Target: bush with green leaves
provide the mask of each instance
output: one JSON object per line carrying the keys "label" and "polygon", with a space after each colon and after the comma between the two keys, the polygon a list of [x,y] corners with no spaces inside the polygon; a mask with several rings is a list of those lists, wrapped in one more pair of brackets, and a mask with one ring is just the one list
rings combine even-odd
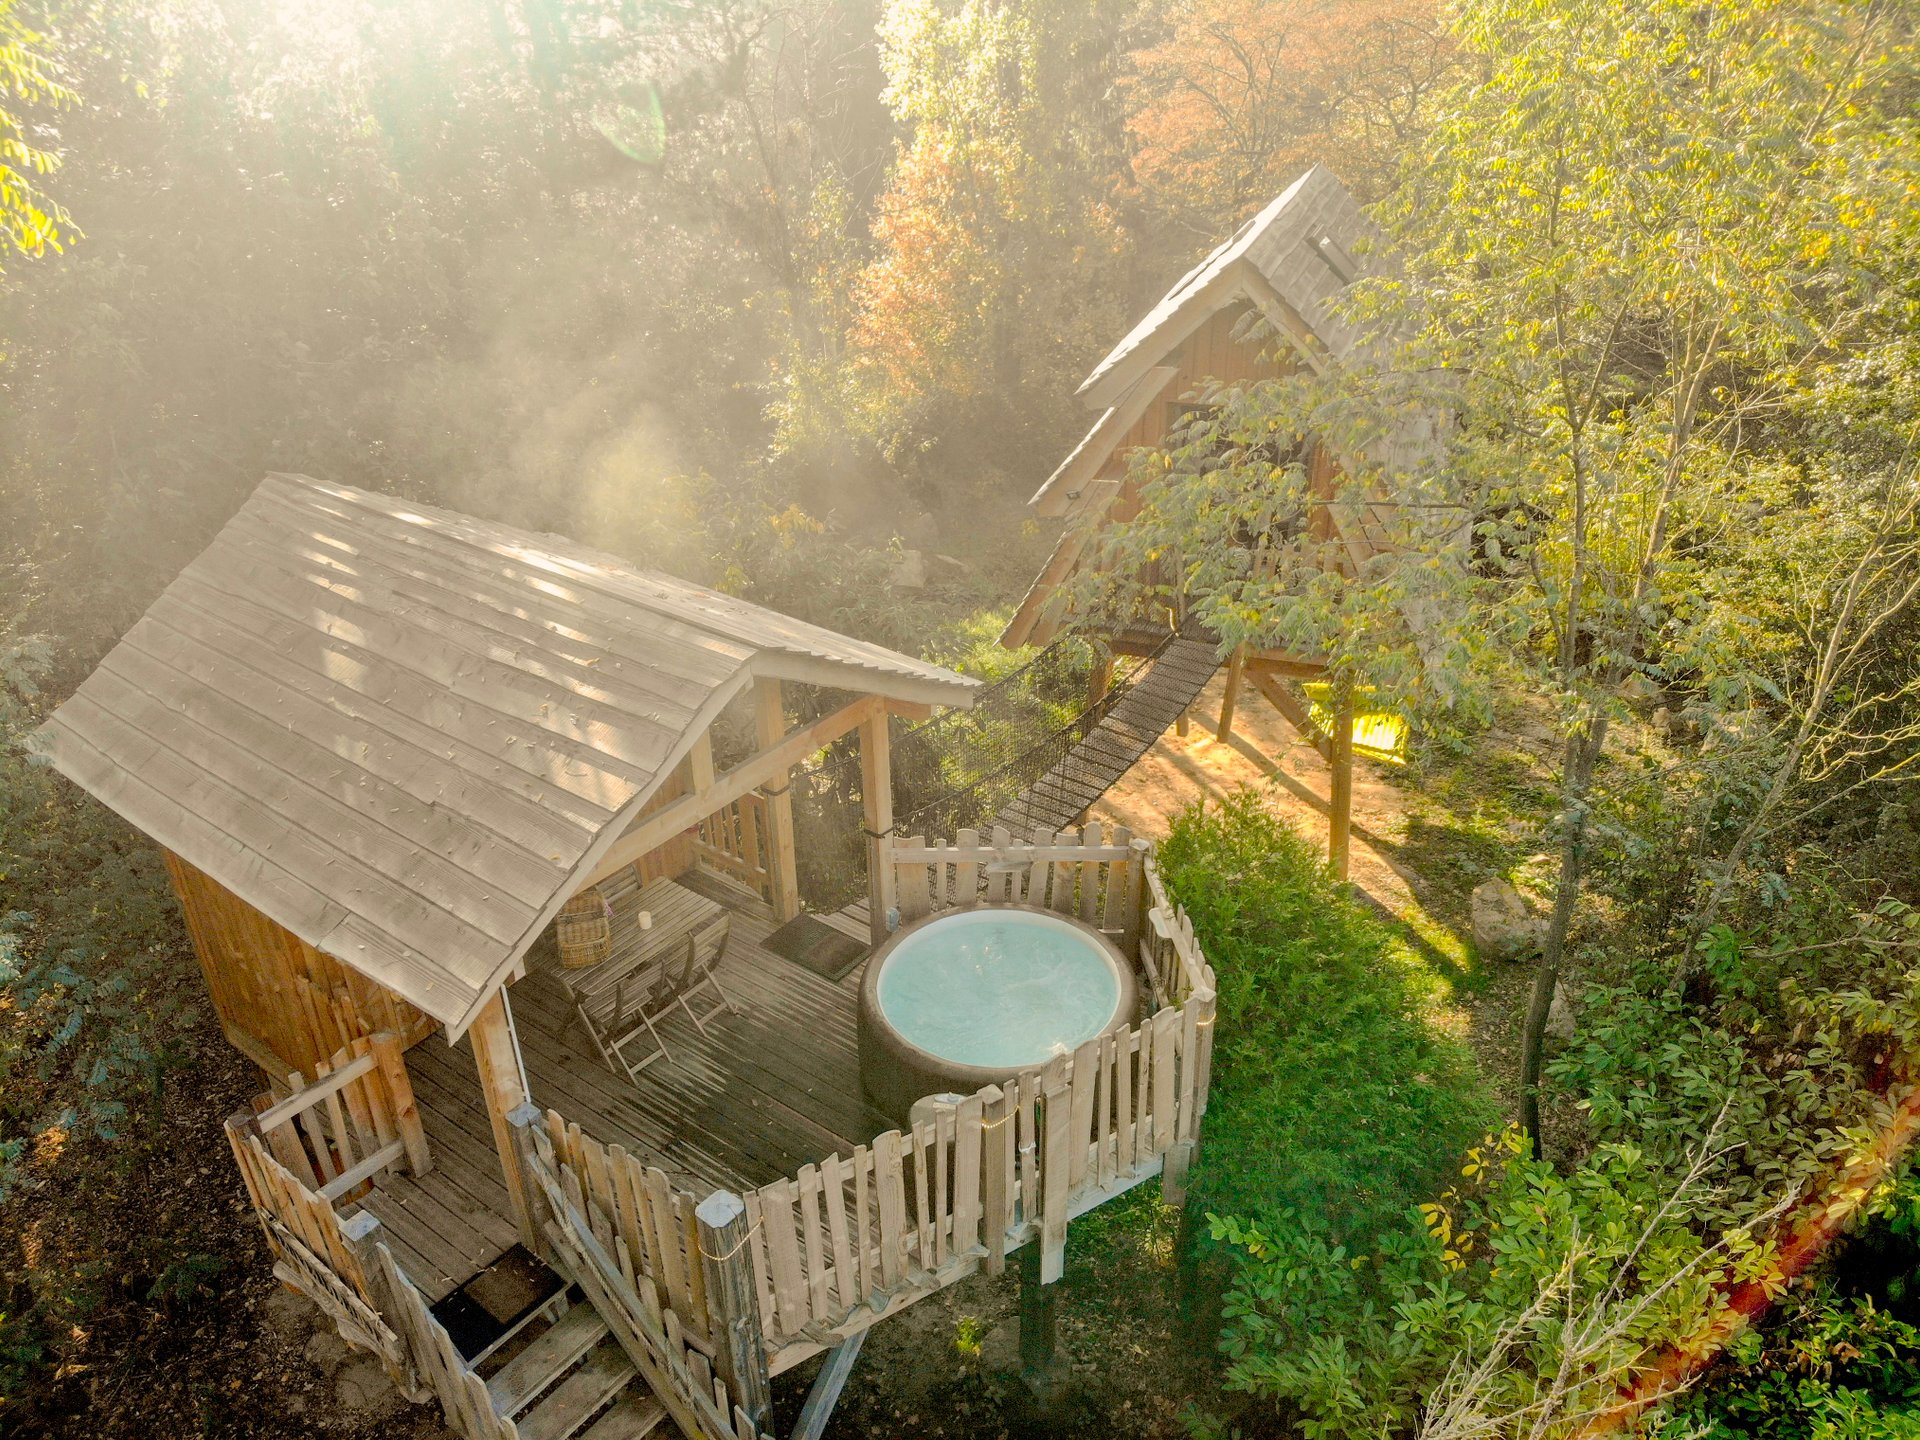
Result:
{"label": "bush with green leaves", "polygon": [[1764,1329],[1747,1331],[1734,1342],[1719,1373],[1677,1407],[1659,1433],[1661,1440],[1860,1440],[1920,1436],[1920,1296],[1913,1292],[1920,1273],[1920,1181],[1910,1172],[1875,1200],[1866,1232],[1852,1242],[1838,1269],[1780,1297],[1778,1317]]}
{"label": "bush with green leaves", "polygon": [[1408,1206],[1433,1194],[1467,1145],[1491,1124],[1492,1102],[1465,1044],[1434,1022],[1443,986],[1409,946],[1330,877],[1318,853],[1251,789],[1176,816],[1158,855],[1170,892],[1186,909],[1219,980],[1219,1008],[1209,1109],[1189,1192],[1194,1213],[1244,1217],[1271,1226],[1283,1215],[1309,1216],[1331,1245],[1362,1254],[1401,1225]]}
{"label": "bush with green leaves", "polygon": [[1228,1301],[1227,1386],[1281,1408],[1311,1438],[1412,1433],[1433,1439],[1559,1434],[1618,1398],[1621,1377],[1650,1350],[1691,1339],[1713,1310],[1717,1286],[1753,1277],[1767,1263],[1767,1251],[1745,1224],[1716,1231],[1699,1227],[1700,1167],[1678,1181],[1632,1145],[1606,1146],[1569,1176],[1532,1157],[1518,1128],[1510,1127],[1469,1149],[1456,1184],[1409,1211],[1366,1252],[1333,1242],[1319,1223],[1286,1214],[1281,1225],[1216,1218],[1210,1228],[1243,1257]]}

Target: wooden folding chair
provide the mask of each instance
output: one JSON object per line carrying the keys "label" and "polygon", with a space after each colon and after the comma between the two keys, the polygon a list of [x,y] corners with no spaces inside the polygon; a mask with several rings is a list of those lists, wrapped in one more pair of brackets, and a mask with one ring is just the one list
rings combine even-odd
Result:
{"label": "wooden folding chair", "polygon": [[[589,988],[570,978],[565,971],[556,972],[573,1000],[576,1013],[604,1064],[617,1073],[624,1071],[630,1080],[654,1060],[671,1058],[654,1025],[654,1016],[661,1008],[670,1008],[671,998],[663,995],[671,952],[662,953],[661,959],[643,962],[606,988]],[[635,1058],[627,1052],[643,1038],[651,1042],[649,1050]]]}
{"label": "wooden folding chair", "polygon": [[[689,934],[680,975],[675,983],[673,998],[669,1005],[679,1004],[703,1035],[707,1035],[706,1022],[724,1011],[731,1013],[736,1009],[717,983],[717,966],[726,949],[730,932],[730,916],[722,914],[707,921]],[[704,1014],[697,1012],[691,1002],[692,993],[704,988],[712,992],[714,1000]]]}

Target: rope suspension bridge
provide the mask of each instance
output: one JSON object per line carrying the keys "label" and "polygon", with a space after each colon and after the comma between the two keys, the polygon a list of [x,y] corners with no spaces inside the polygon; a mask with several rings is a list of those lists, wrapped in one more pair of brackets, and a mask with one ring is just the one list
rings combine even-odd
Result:
{"label": "rope suspension bridge", "polygon": [[[1090,646],[1072,635],[1056,640],[1021,668],[983,687],[970,709],[949,711],[894,733],[892,748],[896,835],[947,834],[1002,825],[1017,835],[1070,828],[1197,699],[1219,664],[1213,640],[1168,634],[1151,653],[1116,673],[1101,693],[1089,700]],[[815,800],[818,814],[846,814],[860,782],[857,754],[830,754],[796,779]]]}

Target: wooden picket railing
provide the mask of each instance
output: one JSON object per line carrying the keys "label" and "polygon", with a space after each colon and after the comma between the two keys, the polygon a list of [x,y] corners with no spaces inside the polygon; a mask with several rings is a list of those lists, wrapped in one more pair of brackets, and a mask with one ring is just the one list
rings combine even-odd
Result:
{"label": "wooden picket railing", "polygon": [[1016,840],[1005,827],[995,827],[984,841],[976,830],[961,830],[953,843],[910,837],[889,842],[895,896],[903,926],[940,910],[973,904],[1033,906],[1072,916],[1110,936],[1130,957],[1140,933],[1144,874],[1149,868],[1150,846],[1122,826],[1107,830],[1095,821],[1079,832],[1036,832],[1027,840]]}
{"label": "wooden picket railing", "polygon": [[430,1169],[430,1155],[405,1065],[403,1041],[391,1031],[354,1039],[317,1067],[312,1081],[296,1072],[287,1076],[287,1097],[261,1107],[251,1126],[287,1171],[327,1200],[357,1198],[377,1175],[404,1162],[416,1175]]}
{"label": "wooden picket railing", "polygon": [[695,857],[702,865],[749,888],[770,904],[774,903],[774,876],[768,846],[769,833],[766,817],[766,800],[757,792],[749,792],[700,821],[692,844]]}
{"label": "wooden picket railing", "polygon": [[[664,1171],[590,1137],[557,1113],[522,1106],[507,1122],[543,1254],[578,1285],[675,1422],[695,1440],[757,1440],[768,1425],[770,1378],[975,1272],[999,1273],[1019,1246],[1038,1245],[1041,1281],[1059,1279],[1070,1219],[1156,1176],[1177,1201],[1207,1105],[1216,987],[1189,920],[1166,893],[1147,842],[1091,824],[1082,832],[1030,837],[961,832],[955,844],[887,843],[903,923],[943,909],[978,904],[1038,905],[1100,928],[1139,967],[1143,1017],[1035,1070],[957,1101],[921,1101],[909,1125],[737,1197],[721,1191],[698,1202]],[[311,1083],[295,1075],[289,1097],[227,1122],[234,1153],[276,1256],[275,1272],[322,1304],[348,1338],[378,1353],[412,1394],[434,1394],[469,1440],[509,1440],[480,1385],[362,1214],[341,1222],[333,1208],[389,1165],[429,1163],[395,1036],[382,1034],[342,1049]]]}
{"label": "wooden picket railing", "polygon": [[227,1136],[274,1259],[273,1271],[284,1283],[301,1292],[328,1314],[344,1338],[380,1356],[392,1375],[407,1388],[407,1349],[387,1320],[360,1257],[329,1196],[311,1188],[270,1152],[255,1115],[243,1111],[225,1122]]}
{"label": "wooden picket railing", "polygon": [[689,1440],[761,1440],[769,1403],[763,1359],[756,1349],[746,1367],[736,1366],[737,1353],[722,1344],[717,1354],[708,1330],[714,1323],[705,1290],[706,1272],[725,1252],[703,1244],[703,1229],[686,1196],[667,1189],[663,1172],[639,1166],[617,1148],[605,1149],[550,1111],[543,1117],[529,1105],[509,1118],[516,1152],[535,1189],[536,1222],[561,1269],[577,1283],[654,1394]]}

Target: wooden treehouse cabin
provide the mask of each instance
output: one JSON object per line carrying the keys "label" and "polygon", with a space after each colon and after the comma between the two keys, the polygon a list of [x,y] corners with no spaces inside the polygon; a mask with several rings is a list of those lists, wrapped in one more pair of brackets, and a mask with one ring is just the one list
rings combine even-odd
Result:
{"label": "wooden treehouse cabin", "polygon": [[[33,739],[55,767],[161,845],[224,1032],[261,1069],[262,1096],[226,1128],[280,1279],[309,1296],[415,1400],[434,1402],[467,1440],[630,1440],[666,1422],[709,1440],[772,1434],[771,1377],[826,1353],[793,1434],[818,1435],[869,1327],[959,1279],[1019,1257],[1042,1335],[1071,1217],[1156,1175],[1177,1196],[1206,1103],[1214,979],[1141,840],[1087,830],[928,839],[893,835],[888,719],[972,701],[972,680],[568,542],[301,476],[272,475]],[[988,1085],[888,1109],[863,1080],[860,956],[939,922],[1021,906],[1119,955],[1130,1001],[1101,1033]],[[790,777],[833,739],[859,733],[869,898],[839,915],[804,915],[795,867]]]}
{"label": "wooden treehouse cabin", "polygon": [[[1092,371],[1076,393],[1099,418],[1028,502],[1038,516],[1065,522],[1059,540],[1001,636],[1008,647],[1045,643],[1070,627],[1097,639],[1106,655],[1151,657],[1153,664],[1127,701],[1131,714],[1075,760],[1082,791],[1057,808],[1053,819],[1069,824],[1173,722],[1186,734],[1188,711],[1221,663],[1218,642],[1183,613],[1139,614],[1118,625],[1073,614],[1064,589],[1077,570],[1095,556],[1099,533],[1139,514],[1140,496],[1132,462],[1138,451],[1166,446],[1183,420],[1223,387],[1251,383],[1301,369],[1324,374],[1350,358],[1359,340],[1331,303],[1365,269],[1375,229],[1334,175],[1316,165],[1179,281]],[[1351,699],[1327,687],[1324,658],[1272,648],[1241,647],[1226,657],[1227,677],[1217,736],[1228,739],[1244,684],[1250,683],[1327,759],[1331,774],[1329,851],[1337,872],[1345,874],[1356,722]],[[1313,517],[1350,566],[1358,567],[1389,542],[1373,507],[1328,504]],[[1332,500],[1341,458],[1309,438],[1302,459],[1311,490]],[[1393,722],[1361,718],[1360,743],[1385,739]],[[1108,682],[1111,661],[1104,661],[1093,679],[1096,695]],[[1391,443],[1419,443],[1414,433]]]}

